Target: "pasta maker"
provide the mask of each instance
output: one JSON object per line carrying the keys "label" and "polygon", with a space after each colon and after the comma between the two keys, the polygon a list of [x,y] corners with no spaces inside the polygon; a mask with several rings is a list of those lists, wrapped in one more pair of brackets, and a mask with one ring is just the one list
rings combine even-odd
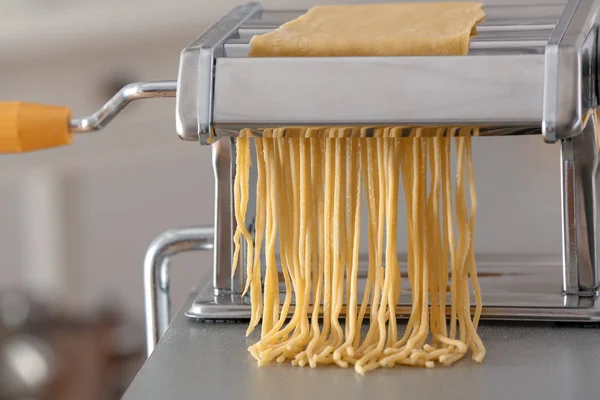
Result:
{"label": "pasta maker", "polygon": [[[478,26],[468,56],[390,57],[247,58],[251,36],[268,32],[301,15],[302,11],[266,11],[256,2],[236,7],[181,51],[178,81],[139,83],[126,86],[97,113],[85,118],[71,119],[72,132],[90,131],[103,127],[132,99],[162,96],[176,97],[176,129],[181,139],[211,146],[215,185],[215,227],[194,227],[167,231],[156,238],[146,254],[144,272],[147,347],[150,354],[170,322],[169,283],[171,258],[182,252],[212,250],[215,255],[211,281],[206,284],[186,314],[192,321],[209,320],[224,321],[250,318],[249,301],[241,296],[244,267],[232,274],[233,235],[235,231],[232,188],[235,174],[236,137],[242,128],[250,128],[257,137],[265,128],[303,126],[403,126],[408,128],[418,126],[480,126],[480,136],[540,135],[543,140],[561,147],[562,267],[552,268],[545,260],[503,259],[477,263],[484,304],[482,318],[490,320],[600,322],[599,284],[600,218],[599,133],[595,128],[599,93],[598,30],[600,2],[593,0],[570,0],[563,6],[485,6],[486,20]],[[409,314],[410,291],[405,290],[398,309],[401,317]],[[246,223],[252,232],[253,196],[251,192]],[[435,88],[435,96],[422,89]],[[245,264],[242,250],[239,265]]]}
{"label": "pasta maker", "polygon": [[[233,235],[235,231],[232,201],[232,187],[235,170],[236,137],[241,129],[250,128],[259,137],[263,128],[293,126],[386,126],[482,126],[480,136],[540,134],[545,142],[561,145],[563,242],[562,279],[559,268],[552,269],[538,260],[490,265],[478,263],[484,306],[482,318],[503,320],[600,321],[600,307],[598,303],[600,239],[596,230],[598,219],[598,142],[593,111],[598,105],[598,21],[600,2],[589,0],[571,0],[564,6],[487,6],[485,21],[477,27],[468,56],[394,57],[247,58],[251,36],[268,32],[304,13],[267,11],[255,3],[235,8],[182,51],[177,86],[176,123],[180,138],[212,145],[216,201],[214,230],[199,228],[170,231],[158,237],[147,254],[145,267],[146,309],[149,352],[168,326],[168,266],[172,256],[183,251],[214,248],[213,281],[198,297],[186,314],[193,320],[225,320],[250,318],[250,305],[241,297],[243,266],[232,276]],[[400,314],[407,315],[411,302],[408,293],[401,300]],[[251,232],[255,205],[251,200],[248,206],[247,226]],[[422,88],[435,87],[435,96],[428,95]]]}

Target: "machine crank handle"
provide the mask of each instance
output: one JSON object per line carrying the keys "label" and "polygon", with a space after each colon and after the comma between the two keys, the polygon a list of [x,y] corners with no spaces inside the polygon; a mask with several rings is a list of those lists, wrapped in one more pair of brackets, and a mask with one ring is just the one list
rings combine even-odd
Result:
{"label": "machine crank handle", "polygon": [[119,91],[94,114],[81,118],[72,118],[71,111],[68,107],[63,107],[17,102],[0,102],[0,153],[17,153],[44,149],[71,144],[73,133],[85,133],[95,131],[103,128],[130,102],[138,99],[158,97],[176,97],[176,81],[159,81],[157,82],[142,82],[129,84]]}

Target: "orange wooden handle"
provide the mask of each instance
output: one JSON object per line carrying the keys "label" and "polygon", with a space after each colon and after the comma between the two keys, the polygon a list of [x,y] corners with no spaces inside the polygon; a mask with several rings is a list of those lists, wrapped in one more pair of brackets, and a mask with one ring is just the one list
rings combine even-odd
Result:
{"label": "orange wooden handle", "polygon": [[71,113],[70,108],[17,102],[0,103],[0,153],[17,153],[45,149],[70,144],[72,140],[69,124]]}

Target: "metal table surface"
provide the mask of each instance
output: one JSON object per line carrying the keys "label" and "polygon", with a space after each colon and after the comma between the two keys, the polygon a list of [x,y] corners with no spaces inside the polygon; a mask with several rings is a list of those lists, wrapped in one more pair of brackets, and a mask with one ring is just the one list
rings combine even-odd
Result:
{"label": "metal table surface", "polygon": [[[404,367],[377,370],[362,377],[352,370],[334,367],[315,370],[284,365],[275,365],[259,368],[246,350],[256,337],[245,338],[246,323],[201,323],[189,321],[182,310],[174,319],[167,332],[152,355],[142,368],[123,398],[127,400],[180,399],[258,399],[283,398],[287,400],[331,398],[350,399],[363,399],[369,396],[394,399],[484,399],[488,400],[505,399],[600,399],[600,327],[571,327],[551,325],[522,325],[486,324],[479,329],[488,351],[486,359],[480,366],[467,358],[452,367],[429,370]],[[196,292],[192,294],[188,303],[194,299]]]}

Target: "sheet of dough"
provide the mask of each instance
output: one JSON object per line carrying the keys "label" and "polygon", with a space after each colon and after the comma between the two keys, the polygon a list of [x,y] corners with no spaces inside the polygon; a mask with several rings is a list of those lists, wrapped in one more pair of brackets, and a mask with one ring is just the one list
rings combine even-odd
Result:
{"label": "sheet of dough", "polygon": [[468,53],[470,38],[475,32],[475,25],[484,18],[483,5],[478,2],[453,2],[451,3],[413,3],[318,6],[311,9],[304,15],[283,25],[274,32],[252,37],[249,56],[254,57],[277,56],[397,56],[440,55],[460,55]]}

